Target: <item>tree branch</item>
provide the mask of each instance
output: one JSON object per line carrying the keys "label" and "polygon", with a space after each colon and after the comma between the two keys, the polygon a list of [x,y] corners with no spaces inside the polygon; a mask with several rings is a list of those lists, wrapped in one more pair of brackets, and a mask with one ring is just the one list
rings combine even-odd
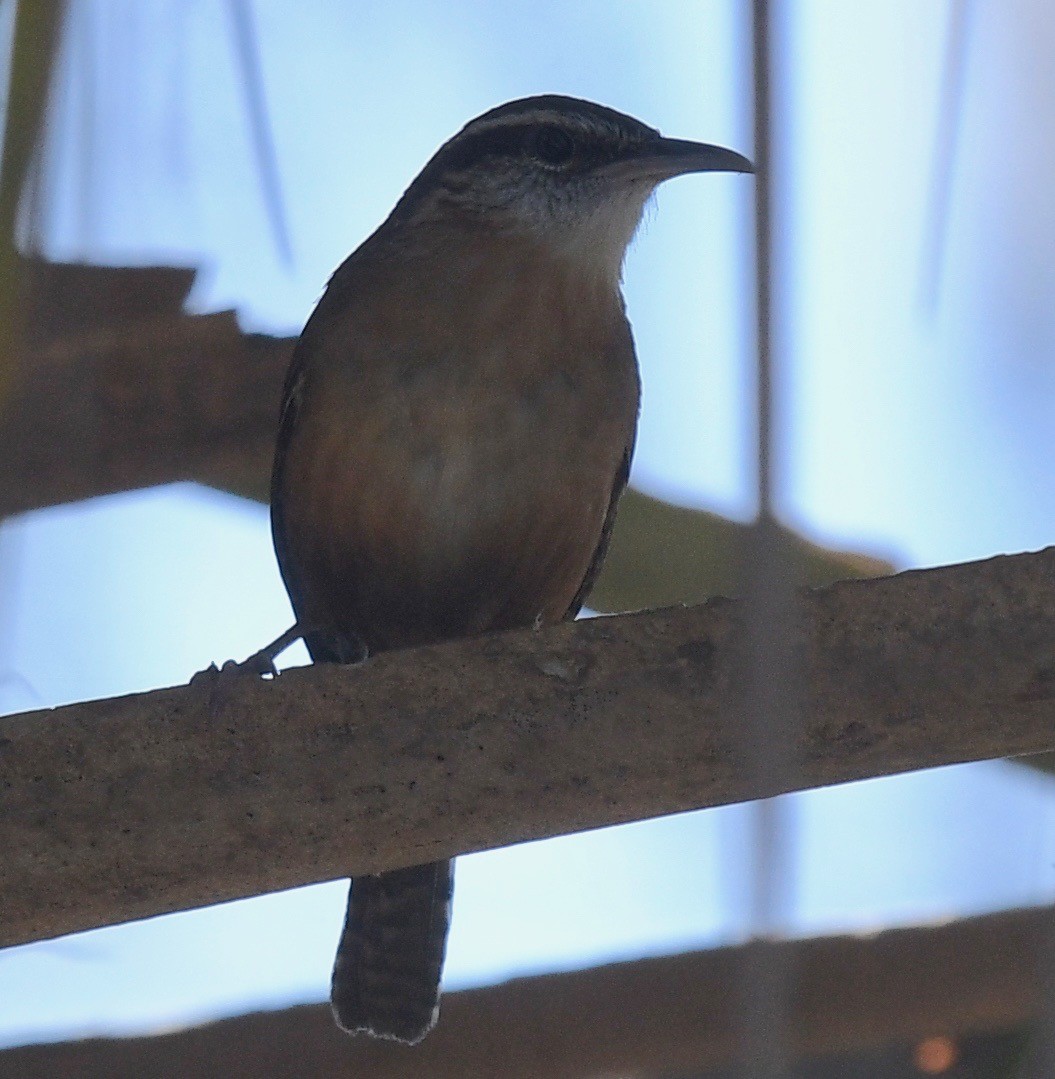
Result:
{"label": "tree branch", "polygon": [[[327,1006],[313,1005],[243,1016],[162,1036],[95,1040],[0,1051],[0,1079],[124,1077],[260,1079],[284,1075],[369,1076],[373,1079],[583,1079],[593,1076],[693,1075],[734,1064],[741,1034],[735,985],[747,948],[731,947],[510,981],[502,985],[446,994],[439,1025],[421,1046],[407,1047],[348,1037],[336,1029]],[[797,977],[788,1026],[797,1058],[880,1048],[937,1034],[957,1036],[1004,1030],[1032,1023],[1041,1012],[1043,962],[1054,913],[1044,908],[989,915],[937,926],[888,930],[874,935],[809,939],[774,945]]]}
{"label": "tree branch", "polygon": [[[515,842],[773,794],[746,777],[741,733],[743,650],[740,606],[720,599],[700,607],[646,612],[379,656],[359,667],[292,670],[277,679],[183,687],[11,717],[0,726],[0,848],[6,852],[0,912],[0,943],[11,944],[351,874],[369,873]],[[787,790],[1055,747],[1055,554],[1052,550],[862,582],[846,582],[802,596],[797,647],[804,669],[799,771],[778,785]]]}

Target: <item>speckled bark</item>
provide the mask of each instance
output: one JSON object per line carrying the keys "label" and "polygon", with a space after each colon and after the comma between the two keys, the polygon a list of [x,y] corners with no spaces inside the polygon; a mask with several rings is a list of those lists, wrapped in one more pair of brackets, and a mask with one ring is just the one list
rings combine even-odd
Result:
{"label": "speckled bark", "polygon": [[[741,738],[742,638],[738,603],[718,599],[700,607],[647,612],[380,656],[359,667],[301,669],[269,682],[246,679],[217,693],[196,685],[10,717],[0,723],[0,943],[10,944],[356,873],[374,872],[515,842],[771,794],[748,781]],[[798,650],[805,665],[798,770],[779,785],[786,790],[1055,747],[1055,548],[1043,552],[832,587],[804,594]]]}
{"label": "speckled bark", "polygon": [[[298,1079],[302,1076],[369,1076],[373,1079],[563,1079],[609,1076],[697,1075],[734,1064],[742,1027],[735,986],[745,949],[734,947],[511,981],[506,984],[445,995],[440,1024],[419,1047],[348,1038],[335,1027],[328,1006],[316,1005],[249,1015],[163,1036],[38,1046],[0,1052],[0,1079],[143,1079]],[[943,1033],[954,1037],[1029,1025],[1042,1012],[1043,963],[1053,922],[1051,909],[1007,912],[940,926],[890,930],[862,937],[842,936],[777,945],[779,961],[796,971],[796,988],[789,1022],[794,1056],[873,1049]]]}

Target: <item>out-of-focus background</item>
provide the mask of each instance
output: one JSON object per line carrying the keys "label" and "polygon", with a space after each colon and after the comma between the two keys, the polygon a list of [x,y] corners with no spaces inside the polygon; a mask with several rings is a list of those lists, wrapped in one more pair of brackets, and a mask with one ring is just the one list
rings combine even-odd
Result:
{"label": "out-of-focus background", "polygon": [[[779,497],[784,522],[820,545],[888,560],[898,568],[932,566],[1041,547],[1055,540],[1055,203],[1049,198],[1055,155],[1055,11],[1038,0],[999,3],[803,0],[780,5],[777,82],[778,341],[787,372],[781,383]],[[70,0],[52,80],[46,138],[22,212],[22,247],[50,259],[122,266],[183,265],[201,269],[189,300],[193,312],[235,309],[244,330],[291,335],[302,326],[330,271],[380,222],[432,151],[471,117],[509,98],[548,91],[583,96],[624,110],[671,134],[752,150],[746,7],[737,0],[529,2],[390,0],[386,5],[313,0],[286,5],[215,0]],[[263,504],[189,484],[124,493],[11,517],[0,527],[0,705],[6,713],[185,682],[196,669],[254,651],[290,623]],[[744,810],[734,806],[461,858],[445,983],[451,988],[742,939],[747,875]],[[917,923],[1051,901],[1055,886],[1055,778],[1019,765],[992,761],[795,795],[787,932],[804,935]],[[692,176],[663,186],[627,261],[624,287],[644,378],[643,413],[632,482],[639,491],[743,521],[753,513],[749,460],[752,347],[751,180],[732,176]],[[325,997],[346,888],[334,883],[11,949],[0,954],[0,1043],[7,1045],[101,1033],[134,1033]],[[0,7],[8,42],[15,3]]]}

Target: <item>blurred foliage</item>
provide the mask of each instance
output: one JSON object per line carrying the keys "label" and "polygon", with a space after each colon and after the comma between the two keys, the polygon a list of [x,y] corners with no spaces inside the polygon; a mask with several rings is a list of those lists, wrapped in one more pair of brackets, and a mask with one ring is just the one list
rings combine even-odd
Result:
{"label": "blurred foliage", "polygon": [[[701,602],[712,596],[739,594],[750,526],[707,511],[678,506],[629,488],[620,503],[618,517],[604,569],[587,605],[603,613]],[[841,579],[880,576],[893,572],[892,563],[867,555],[837,551],[818,546],[787,529],[788,554],[795,579],[801,584],[817,586]]]}
{"label": "blurred foliage", "polygon": [[1023,764],[1051,775],[1055,775],[1055,752],[1050,752],[1039,754],[1016,758],[1010,758],[1011,762],[1017,764]]}
{"label": "blurred foliage", "polygon": [[0,400],[10,384],[15,368],[21,327],[16,233],[20,205],[38,146],[45,117],[48,89],[64,14],[64,3],[60,0],[20,0],[16,9],[12,50],[9,65],[9,88],[0,167]]}

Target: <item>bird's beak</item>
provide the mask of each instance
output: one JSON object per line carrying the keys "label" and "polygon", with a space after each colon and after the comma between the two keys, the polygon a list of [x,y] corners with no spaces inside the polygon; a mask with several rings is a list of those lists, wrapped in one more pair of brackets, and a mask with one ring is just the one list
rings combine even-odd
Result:
{"label": "bird's beak", "polygon": [[612,173],[627,179],[645,179],[658,183],[675,176],[689,173],[718,172],[753,173],[755,168],[746,157],[732,150],[720,146],[670,138],[660,138],[635,148],[610,166]]}

